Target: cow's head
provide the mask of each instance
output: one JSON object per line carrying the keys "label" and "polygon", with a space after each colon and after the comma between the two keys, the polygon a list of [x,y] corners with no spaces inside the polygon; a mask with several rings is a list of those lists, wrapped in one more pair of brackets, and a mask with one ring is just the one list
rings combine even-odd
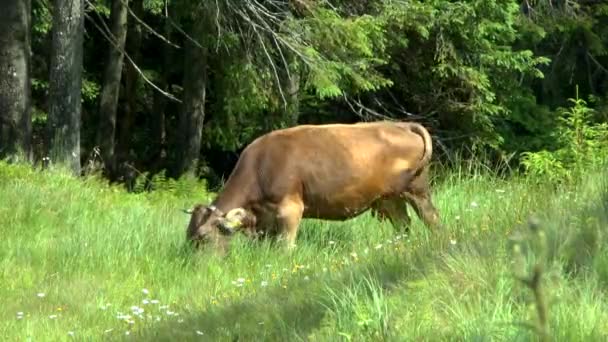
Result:
{"label": "cow's head", "polygon": [[211,243],[222,246],[227,242],[227,238],[240,230],[248,228],[254,221],[252,216],[249,212],[242,208],[235,208],[226,213],[212,205],[206,206],[199,203],[190,210],[183,210],[187,213],[192,215],[187,229],[187,240],[192,242],[197,245]]}

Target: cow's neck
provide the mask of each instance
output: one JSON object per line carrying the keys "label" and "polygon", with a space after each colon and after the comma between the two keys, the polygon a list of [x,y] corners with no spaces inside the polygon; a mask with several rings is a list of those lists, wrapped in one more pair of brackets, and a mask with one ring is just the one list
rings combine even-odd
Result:
{"label": "cow's neck", "polygon": [[233,172],[213,203],[216,207],[226,213],[232,209],[239,208],[249,209],[251,203],[255,202],[260,195],[260,192],[256,182],[247,171],[251,169],[244,166],[252,164],[247,161],[247,159],[244,161],[239,160]]}
{"label": "cow's neck", "polygon": [[248,193],[242,189],[233,189],[232,187],[228,187],[221,191],[218,195],[212,204],[225,213],[233,209],[238,208],[248,208],[248,202],[245,196]]}

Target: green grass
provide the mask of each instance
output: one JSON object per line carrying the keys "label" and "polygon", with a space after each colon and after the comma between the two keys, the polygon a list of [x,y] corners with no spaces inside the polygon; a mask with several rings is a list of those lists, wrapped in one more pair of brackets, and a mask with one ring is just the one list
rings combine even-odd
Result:
{"label": "green grass", "polygon": [[[512,234],[528,230],[526,222],[530,214],[537,213],[547,240],[543,288],[549,304],[549,329],[554,341],[605,341],[608,337],[608,214],[607,181],[600,173],[594,173],[571,188],[558,188],[521,178],[504,181],[482,172],[470,175],[455,172],[441,179],[435,188],[435,201],[440,210],[446,230],[433,236],[416,217],[409,238],[394,232],[389,224],[376,223],[368,214],[342,223],[308,220],[301,226],[297,249],[290,255],[265,243],[251,244],[240,238],[234,239],[232,252],[223,259],[208,253],[193,253],[184,246],[185,228],[190,217],[179,211],[207,198],[201,186],[191,182],[178,182],[166,190],[145,194],[128,194],[116,187],[109,187],[94,179],[76,180],[57,172],[40,172],[0,163],[0,331],[4,341],[119,340],[235,340],[404,341],[415,340],[520,341],[535,340],[535,333],[524,324],[535,324],[536,314],[532,292],[513,277]],[[523,242],[524,266],[529,268],[542,252]]]}

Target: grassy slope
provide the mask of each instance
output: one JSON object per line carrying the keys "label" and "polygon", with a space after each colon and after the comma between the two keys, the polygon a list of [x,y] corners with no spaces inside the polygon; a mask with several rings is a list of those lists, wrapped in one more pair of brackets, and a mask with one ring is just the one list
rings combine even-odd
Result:
{"label": "grassy slope", "polygon": [[265,244],[249,245],[239,238],[234,243],[233,253],[223,260],[204,253],[192,255],[182,247],[188,216],[178,210],[204,198],[199,189],[182,188],[175,193],[127,194],[92,180],[81,182],[59,174],[40,173],[0,164],[0,331],[7,341],[31,339],[40,341],[120,339],[169,340],[232,340],[236,336],[249,340],[453,340],[529,340],[533,333],[518,323],[536,319],[531,292],[513,279],[508,236],[514,229],[526,228],[525,221],[529,213],[536,210],[546,221],[550,260],[544,286],[550,301],[550,328],[556,340],[579,341],[607,340],[608,334],[608,265],[606,182],[597,175],[578,185],[575,192],[533,184],[525,180],[499,181],[488,176],[466,177],[453,174],[436,187],[435,199],[448,230],[432,237],[416,218],[409,239],[396,234],[388,224],[379,224],[367,215],[340,224],[307,220],[300,231],[297,252],[287,256]]}

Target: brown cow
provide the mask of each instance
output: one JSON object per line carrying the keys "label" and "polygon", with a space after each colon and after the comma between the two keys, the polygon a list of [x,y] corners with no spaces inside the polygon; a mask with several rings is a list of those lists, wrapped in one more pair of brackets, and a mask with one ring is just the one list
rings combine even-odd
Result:
{"label": "brown cow", "polygon": [[199,204],[189,211],[192,215],[187,231],[187,240],[199,242],[212,242],[221,248],[225,247],[228,236],[239,230],[252,237],[259,233],[277,235],[286,241],[288,248],[293,248],[301,218],[314,218],[330,220],[345,220],[357,216],[371,208],[380,219],[388,219],[397,230],[401,225],[408,226],[410,222],[405,203],[410,203],[417,214],[427,226],[433,228],[438,225],[438,212],[432,202],[428,181],[428,166],[433,151],[431,138],[428,132],[422,125],[415,123],[381,121],[369,123],[312,125],[304,125],[273,131],[254,140],[242,153],[224,188],[209,206]]}

